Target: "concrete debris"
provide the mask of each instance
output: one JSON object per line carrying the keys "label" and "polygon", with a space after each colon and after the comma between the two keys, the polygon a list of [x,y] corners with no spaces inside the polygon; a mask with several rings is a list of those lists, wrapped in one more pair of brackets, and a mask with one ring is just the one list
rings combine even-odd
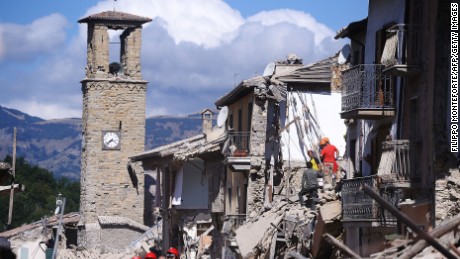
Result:
{"label": "concrete debris", "polygon": [[438,221],[450,218],[460,213],[460,173],[458,169],[450,169],[448,177],[440,179],[436,181],[436,206],[436,220]]}
{"label": "concrete debris", "polygon": [[[302,168],[293,169],[291,182],[293,190],[286,196],[283,191],[275,191],[271,208],[254,214],[247,222],[235,230],[233,235],[237,252],[243,258],[341,258],[350,256],[360,258],[355,252],[343,244],[342,211],[342,205],[340,199],[340,192],[336,192],[331,186],[326,184],[319,193],[320,203],[315,211],[300,206],[296,193],[298,184],[297,177]],[[385,236],[387,241],[385,249],[380,252],[372,254],[370,258],[444,258],[442,254],[437,251],[423,240],[419,240],[415,237],[394,234]],[[444,221],[428,234],[437,239],[443,246],[449,247],[452,254],[460,253],[456,246],[460,238],[460,214]],[[451,190],[457,187],[460,194],[460,178],[456,178],[457,174],[452,174],[443,182],[439,181],[437,185],[438,190]],[[232,230],[228,228],[228,237],[232,238]],[[451,200],[453,194],[446,193],[446,197]],[[401,203],[401,206],[415,206],[409,204]],[[452,213],[453,208],[449,207],[448,213]]]}
{"label": "concrete debris", "polygon": [[[244,224],[234,231],[234,238],[238,247],[238,253],[244,258],[304,258],[312,256],[312,248],[315,244],[313,237],[317,231],[320,239],[316,242],[318,245],[322,235],[327,232],[336,236],[340,235],[341,230],[340,222],[341,216],[341,203],[338,199],[338,195],[332,187],[327,185],[319,192],[320,204],[317,205],[317,210],[313,211],[299,204],[297,192],[300,190],[300,183],[299,176],[304,169],[301,167],[292,169],[291,187],[292,189],[288,197],[283,192],[275,192],[270,209],[262,210],[258,215],[254,212],[252,217]],[[316,247],[316,254],[324,248],[328,251],[332,250],[331,245],[326,243]],[[334,231],[330,229],[336,229],[340,231]]]}
{"label": "concrete debris", "polygon": [[[246,257],[251,254],[258,244],[263,238],[266,232],[272,230],[270,223],[274,221],[277,217],[277,214],[273,213],[268,213],[257,219],[257,221],[253,222],[243,225],[245,227],[239,227],[235,232],[235,238],[239,248],[240,252],[243,257]],[[267,230],[264,232],[259,230],[263,229]]]}

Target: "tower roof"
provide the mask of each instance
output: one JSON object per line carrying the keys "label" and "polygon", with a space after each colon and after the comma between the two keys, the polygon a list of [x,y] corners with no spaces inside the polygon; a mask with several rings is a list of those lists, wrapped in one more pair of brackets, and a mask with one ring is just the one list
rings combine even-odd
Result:
{"label": "tower roof", "polygon": [[98,14],[93,14],[85,18],[80,19],[78,22],[81,23],[91,23],[102,22],[123,23],[131,23],[141,24],[146,23],[152,21],[152,19],[150,18],[121,12],[113,11],[104,11],[106,12],[96,13]]}

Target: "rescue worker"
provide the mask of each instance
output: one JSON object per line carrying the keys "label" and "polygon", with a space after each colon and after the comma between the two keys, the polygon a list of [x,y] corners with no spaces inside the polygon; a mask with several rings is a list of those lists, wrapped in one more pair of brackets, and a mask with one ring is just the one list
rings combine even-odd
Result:
{"label": "rescue worker", "polygon": [[304,172],[302,178],[302,182],[301,184],[302,188],[300,192],[298,193],[299,199],[301,206],[306,206],[306,204],[304,200],[303,195],[307,194],[307,196],[310,200],[310,207],[311,211],[316,209],[316,204],[319,198],[318,195],[318,187],[319,189],[318,178],[324,177],[324,173],[321,172],[316,170],[312,169],[312,163],[308,161],[307,163],[306,161],[307,168]]}
{"label": "rescue worker", "polygon": [[145,255],[144,259],[157,259],[157,258],[156,254],[150,251]]}
{"label": "rescue worker", "polygon": [[172,247],[170,248],[169,248],[166,254],[166,258],[170,258],[179,259],[179,252],[176,248]]}
{"label": "rescue worker", "polygon": [[312,169],[319,171],[322,171],[322,166],[320,161],[315,155],[313,150],[308,150],[307,153],[310,159],[310,161],[312,164]]}
{"label": "rescue worker", "polygon": [[[340,182],[340,171],[338,174],[338,165],[336,161],[339,156],[339,152],[337,148],[329,142],[329,138],[326,137],[321,139],[320,143],[321,151],[321,160],[323,164],[323,171],[325,175],[325,182],[332,185],[334,188],[336,180]],[[333,175],[335,176],[333,180]]]}

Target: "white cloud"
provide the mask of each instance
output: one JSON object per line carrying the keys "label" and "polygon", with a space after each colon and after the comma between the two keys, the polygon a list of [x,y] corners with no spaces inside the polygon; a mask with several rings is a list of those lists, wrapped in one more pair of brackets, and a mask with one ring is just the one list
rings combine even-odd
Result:
{"label": "white cloud", "polygon": [[[274,60],[284,60],[287,53],[295,53],[304,60],[305,64],[325,58],[340,49],[341,43],[332,39],[333,31],[317,21],[307,13],[290,10],[279,10],[259,13],[245,20],[238,11],[231,8],[224,2],[219,0],[189,0],[185,1],[173,0],[166,1],[154,0],[118,0],[115,7],[121,11],[154,18],[153,22],[144,25],[142,49],[142,71],[144,79],[149,81],[147,100],[147,115],[171,114],[169,115],[189,114],[207,108],[213,108],[214,101],[226,92],[230,91],[235,83],[263,72],[265,65]],[[0,74],[0,84],[8,87],[0,97],[0,103],[46,119],[81,116],[81,95],[80,80],[84,78],[84,70],[86,59],[86,26],[81,24],[79,33],[65,47],[61,47],[65,37],[63,26],[55,25],[66,20],[60,15],[51,15],[26,26],[14,25],[7,25],[8,34],[14,36],[5,46],[9,49],[13,42],[25,42],[22,52],[30,56],[47,53],[40,65],[36,67],[20,70],[21,76],[16,76],[13,84],[12,76],[7,73]],[[106,0],[99,3],[82,16],[113,9],[113,0]],[[33,42],[43,44],[44,40],[37,32],[41,30],[52,41],[51,46],[36,46]],[[30,32],[28,37],[22,38],[10,31],[16,28],[26,34],[33,28],[35,33]],[[8,59],[18,58],[21,53],[8,53],[4,56]],[[0,69],[7,67],[4,63],[0,63]],[[53,19],[55,24],[49,24]]]}
{"label": "white cloud", "polygon": [[65,29],[67,25],[67,20],[60,14],[52,14],[36,20],[30,24],[26,25],[8,24],[0,24],[0,46],[3,46],[3,60],[9,59],[11,61],[29,61],[34,59],[38,56],[51,53],[63,44],[66,38]]}
{"label": "white cloud", "polygon": [[5,103],[3,106],[19,110],[32,116],[36,116],[42,118],[48,119],[59,118],[81,118],[82,113],[81,108],[77,109],[68,107],[65,102],[57,103],[42,102],[35,100],[13,100],[15,101]]}
{"label": "white cloud", "polygon": [[301,27],[306,28],[314,33],[315,45],[319,45],[323,39],[329,36],[330,37],[335,35],[334,31],[329,28],[323,24],[316,21],[316,19],[309,14],[304,12],[294,10],[286,9],[281,9],[283,10],[264,11],[257,14],[253,16],[248,18],[248,22],[261,22],[264,26],[269,26],[281,23],[288,23],[297,26]]}
{"label": "white cloud", "polygon": [[[116,5],[117,10],[123,10],[123,12],[133,13],[155,19],[159,18],[163,20],[168,33],[174,40],[176,44],[183,42],[191,42],[206,47],[214,47],[231,39],[231,33],[235,31],[245,21],[238,11],[231,8],[224,2],[220,0],[195,0],[191,1],[171,0],[166,1],[150,0],[119,0]],[[113,0],[100,1],[99,4],[88,10],[87,15],[113,9]]]}

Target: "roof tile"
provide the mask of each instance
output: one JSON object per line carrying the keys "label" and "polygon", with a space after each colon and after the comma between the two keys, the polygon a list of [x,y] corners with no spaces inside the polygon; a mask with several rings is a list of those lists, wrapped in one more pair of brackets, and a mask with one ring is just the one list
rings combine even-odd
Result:
{"label": "roof tile", "polygon": [[127,13],[120,12],[114,11],[107,11],[103,12],[91,15],[85,18],[80,19],[78,22],[81,23],[87,23],[93,21],[109,21],[128,22],[133,22],[144,23],[152,21],[152,19],[147,17],[144,17]]}

